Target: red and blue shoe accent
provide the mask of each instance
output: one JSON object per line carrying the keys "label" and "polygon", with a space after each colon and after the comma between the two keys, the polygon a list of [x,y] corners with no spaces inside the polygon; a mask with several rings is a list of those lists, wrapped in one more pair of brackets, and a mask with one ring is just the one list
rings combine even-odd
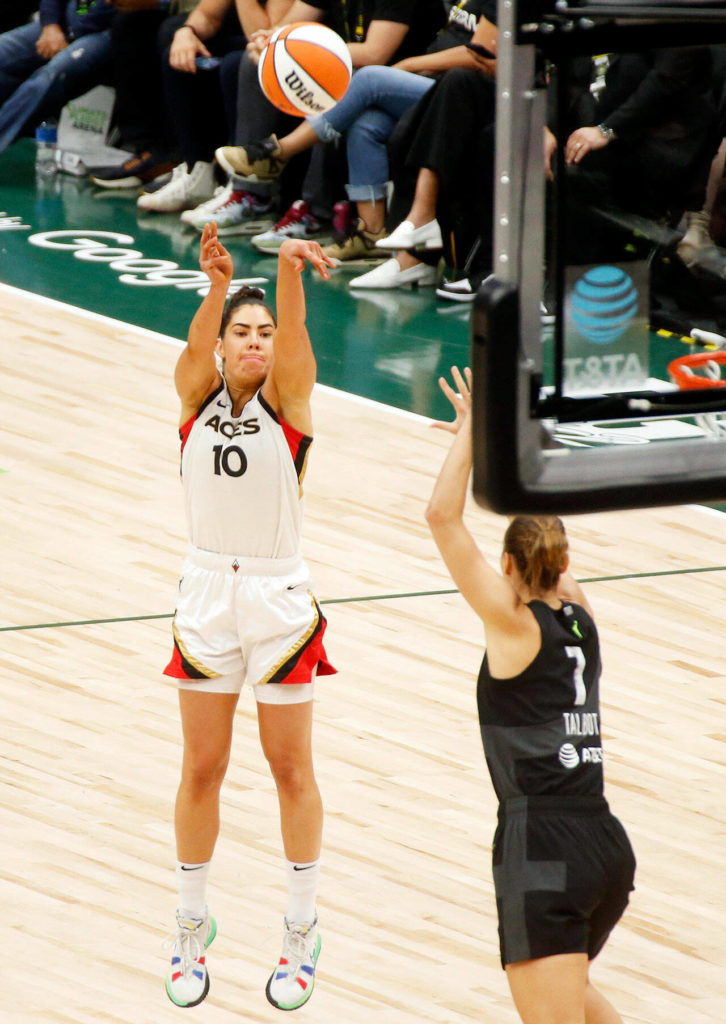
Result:
{"label": "red and blue shoe accent", "polygon": [[210,981],[207,969],[205,952],[216,936],[217,928],[215,919],[209,915],[203,918],[187,917],[177,913],[177,932],[173,941],[171,965],[166,978],[166,990],[171,1002],[180,1007],[191,1007],[199,1004],[206,998],[210,987]]}
{"label": "red and blue shoe accent", "polygon": [[306,1003],[311,997],[314,987],[316,965],[321,946],[321,939],[317,929],[317,918],[312,923],[302,924],[290,922],[286,919],[282,953],[277,967],[268,980],[266,994],[268,1001],[277,1008],[283,1010],[294,1010]]}

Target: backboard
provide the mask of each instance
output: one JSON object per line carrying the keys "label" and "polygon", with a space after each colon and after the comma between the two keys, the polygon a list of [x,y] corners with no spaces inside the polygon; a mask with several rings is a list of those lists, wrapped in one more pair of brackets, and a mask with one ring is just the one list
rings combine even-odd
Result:
{"label": "backboard", "polygon": [[[570,69],[575,58],[647,51],[684,52],[693,65],[696,48],[726,42],[723,4],[696,0],[654,5],[622,0],[549,5],[500,0],[497,99],[494,274],[477,293],[471,320],[474,411],[474,492],[478,502],[500,512],[582,512],[726,499],[726,443],[723,431],[704,429],[702,423],[726,413],[726,386],[695,391],[678,389],[662,371],[654,379],[647,350],[655,328],[651,291],[655,252],[669,260],[683,230],[610,204],[594,203],[586,236],[621,232],[625,244],[603,259],[577,258],[572,242],[574,218],[562,144],[557,147],[554,182],[547,186],[543,157],[543,134],[554,113],[564,123],[571,82]],[[721,287],[726,308],[726,279]]]}

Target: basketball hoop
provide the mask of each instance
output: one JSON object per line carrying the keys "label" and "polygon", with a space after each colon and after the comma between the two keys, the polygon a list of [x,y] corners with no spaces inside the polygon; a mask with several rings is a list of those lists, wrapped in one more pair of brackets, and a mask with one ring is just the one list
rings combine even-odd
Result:
{"label": "basketball hoop", "polygon": [[[726,380],[721,377],[721,367],[726,361],[726,351],[722,350],[715,352],[705,352],[689,354],[672,361],[668,364],[668,372],[671,379],[681,390],[711,389],[726,386]],[[717,440],[724,440],[726,436],[726,416],[724,412],[715,411],[698,414],[694,418],[695,422],[707,436]]]}
{"label": "basketball hoop", "polygon": [[715,352],[705,352],[689,354],[675,359],[668,364],[668,372],[673,383],[677,385],[680,390],[693,390],[726,386],[726,380],[722,379],[720,366],[726,363],[726,350]]}

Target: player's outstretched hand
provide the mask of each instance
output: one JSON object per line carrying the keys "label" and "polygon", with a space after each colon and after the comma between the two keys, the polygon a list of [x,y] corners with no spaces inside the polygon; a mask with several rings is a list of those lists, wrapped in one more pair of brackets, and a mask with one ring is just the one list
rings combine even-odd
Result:
{"label": "player's outstretched hand", "polygon": [[234,270],[232,257],[218,238],[216,222],[205,224],[202,235],[200,249],[200,267],[209,278],[212,284],[223,284],[228,285],[232,279]]}
{"label": "player's outstretched hand", "polygon": [[300,239],[285,239],[280,248],[278,258],[280,262],[284,261],[290,264],[294,270],[300,272],[304,267],[306,261],[316,268],[324,280],[330,279],[329,267],[335,267],[334,261],[325,254],[319,243]]}
{"label": "player's outstretched hand", "polygon": [[451,403],[455,413],[455,418],[454,422],[434,421],[431,426],[456,434],[464,423],[471,410],[471,398],[472,372],[469,367],[464,367],[463,376],[458,367],[452,367],[451,372],[456,391],[443,376],[439,378],[439,385],[443,393]]}

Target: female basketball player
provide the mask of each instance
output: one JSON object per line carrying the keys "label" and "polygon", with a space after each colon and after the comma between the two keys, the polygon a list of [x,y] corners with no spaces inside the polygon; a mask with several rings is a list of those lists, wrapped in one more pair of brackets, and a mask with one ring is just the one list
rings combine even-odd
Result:
{"label": "female basketball player", "polygon": [[453,424],[437,424],[457,434],[436,484],[425,518],[457,587],[485,624],[487,646],[478,680],[478,708],[486,759],[500,806],[493,847],[493,869],[498,913],[501,956],[517,1010],[524,1024],[623,1024],[620,1016],[588,980],[588,967],[627,905],[636,863],[623,826],[613,817],[604,798],[598,691],[600,664],[598,636],[586,599],[568,570],[567,542],[561,521],[556,516],[516,516],[510,521],[504,540],[500,574],[488,564],[465,525],[463,515],[472,461],[470,398],[471,372],[452,370],[457,394],[442,377],[440,385],[457,413]]}
{"label": "female basketball player", "polygon": [[305,322],[305,302],[301,273],[307,260],[327,280],[329,262],[316,242],[288,240],[279,251],[277,289],[278,323],[259,289],[241,288],[224,307],[234,266],[212,223],[202,234],[200,264],[212,284],[191,324],[187,344],[178,361],[174,378],[181,403],[182,474],[190,543],[181,578],[174,627],[174,654],[165,672],[178,680],[184,746],[182,772],[175,813],[178,889],[177,931],[166,986],[170,999],[179,1006],[192,1006],[204,999],[210,987],[204,953],[217,932],[206,905],[206,884],[219,826],[219,795],[229,758],[235,708],[245,678],[256,695],[260,740],[277,786],[284,850],[288,865],[288,899],[282,956],[265,990],[271,1003],[284,1010],[296,1009],[311,996],[320,944],[315,903],[322,829],[322,806],[313,770],[311,744],[313,686],[316,675],[332,673],[323,645],[325,620],[311,591],[309,575],[299,551],[301,487],[312,430],[310,399],[317,369]]}

